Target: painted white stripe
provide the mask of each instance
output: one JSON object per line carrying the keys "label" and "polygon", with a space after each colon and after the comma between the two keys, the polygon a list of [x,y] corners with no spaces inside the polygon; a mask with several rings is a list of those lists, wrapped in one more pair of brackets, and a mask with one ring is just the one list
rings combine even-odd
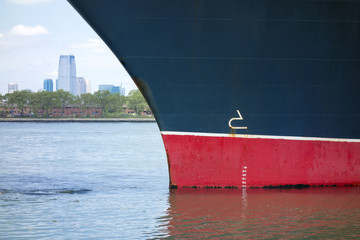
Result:
{"label": "painted white stripe", "polygon": [[216,137],[223,137],[250,138],[271,139],[296,140],[307,141],[320,141],[341,142],[360,142],[360,139],[356,139],[336,138],[332,138],[310,137],[305,137],[289,136],[285,136],[263,135],[259,135],[237,134],[227,134],[211,133],[191,132],[187,132],[165,131],[161,131],[162,136],[163,135],[170,135],[191,136],[195,136]]}

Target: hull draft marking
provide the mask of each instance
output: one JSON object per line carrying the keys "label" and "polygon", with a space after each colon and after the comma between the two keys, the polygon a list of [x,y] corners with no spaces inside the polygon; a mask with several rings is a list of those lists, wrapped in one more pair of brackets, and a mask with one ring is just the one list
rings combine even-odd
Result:
{"label": "hull draft marking", "polygon": [[247,178],[247,166],[243,166],[242,171],[242,188],[246,188],[247,187],[246,183],[247,184],[246,180]]}
{"label": "hull draft marking", "polygon": [[232,118],[228,121],[230,122],[228,123],[230,128],[233,129],[247,129],[247,127],[245,126],[239,127],[235,127],[231,125],[232,121],[237,120],[243,120],[243,118],[239,110],[237,110],[237,112],[239,116],[239,118]]}

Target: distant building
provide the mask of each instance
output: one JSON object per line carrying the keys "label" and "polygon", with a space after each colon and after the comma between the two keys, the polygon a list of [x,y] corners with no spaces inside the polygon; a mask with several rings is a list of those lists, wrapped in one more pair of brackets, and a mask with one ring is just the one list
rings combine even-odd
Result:
{"label": "distant building", "polygon": [[86,93],[91,93],[91,84],[90,80],[86,79],[85,78],[86,86]]}
{"label": "distant building", "polygon": [[123,86],[106,85],[99,85],[99,90],[107,90],[114,94],[117,93],[121,95],[125,96],[125,88],[121,87]]}
{"label": "distant building", "polygon": [[122,85],[121,83],[120,90],[120,95],[125,96],[125,88],[122,87]]}
{"label": "distant building", "polygon": [[86,93],[90,93],[91,91],[91,85],[90,81],[86,79],[83,77],[77,77],[77,81],[76,94],[77,95],[79,96]]}
{"label": "distant building", "polygon": [[78,94],[76,89],[77,85],[76,72],[75,57],[72,55],[61,55],[59,61],[58,79],[57,86],[57,90],[62,89],[65,91],[68,91],[74,95]]}
{"label": "distant building", "polygon": [[43,89],[44,91],[53,92],[53,80],[51,79],[45,79],[43,83]]}
{"label": "distant building", "polygon": [[14,91],[18,91],[18,84],[14,83],[10,82],[12,83],[8,83],[8,93],[13,93]]}
{"label": "distant building", "polygon": [[77,77],[77,81],[76,94],[77,95],[79,96],[86,93],[86,81],[84,77]]}
{"label": "distant building", "polygon": [[103,90],[107,90],[111,92],[112,89],[114,85],[99,85],[99,91]]}
{"label": "distant building", "polygon": [[120,95],[120,87],[118,86],[113,86],[111,90],[111,91],[114,95],[114,93],[119,93]]}

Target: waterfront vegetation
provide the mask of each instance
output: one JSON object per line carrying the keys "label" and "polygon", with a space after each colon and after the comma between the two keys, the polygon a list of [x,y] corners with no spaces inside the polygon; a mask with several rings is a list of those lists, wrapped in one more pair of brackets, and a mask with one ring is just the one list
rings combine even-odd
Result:
{"label": "waterfront vegetation", "polygon": [[[152,116],[150,109],[139,90],[131,90],[127,96],[122,96],[119,94],[113,94],[109,91],[105,90],[98,91],[93,94],[87,93],[79,96],[75,96],[66,91],[60,90],[53,92],[44,91],[34,93],[27,90],[20,91],[17,91],[3,95],[0,94],[0,117],[54,117],[55,109],[57,109],[57,113],[62,113],[61,117],[67,117],[65,114],[65,109],[72,108],[77,109],[81,112],[83,117],[92,117],[85,114],[86,110],[90,109],[98,109],[99,117],[104,117],[109,118],[113,117],[118,118],[137,117]],[[74,114],[74,117],[79,116]]]}

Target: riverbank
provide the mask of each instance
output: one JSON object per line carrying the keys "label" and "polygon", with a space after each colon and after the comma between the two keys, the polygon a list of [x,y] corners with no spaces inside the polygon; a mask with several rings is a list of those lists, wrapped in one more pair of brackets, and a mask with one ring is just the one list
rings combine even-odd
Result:
{"label": "riverbank", "polygon": [[155,122],[155,118],[0,118],[0,122]]}

